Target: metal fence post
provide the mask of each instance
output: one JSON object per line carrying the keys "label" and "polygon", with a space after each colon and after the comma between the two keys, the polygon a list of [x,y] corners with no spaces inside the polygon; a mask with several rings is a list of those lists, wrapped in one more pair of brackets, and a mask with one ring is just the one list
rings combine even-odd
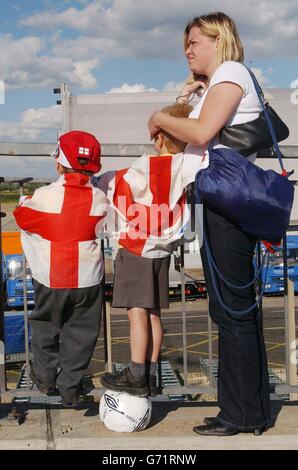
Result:
{"label": "metal fence post", "polygon": [[27,284],[26,261],[25,255],[23,255],[22,263],[23,273],[23,295],[24,317],[24,322],[25,344],[25,352],[26,374],[26,384],[28,389],[30,389],[30,373],[29,350],[29,336],[28,317]]}
{"label": "metal fence post", "polygon": [[[288,386],[297,385],[297,357],[293,362],[293,350],[296,354],[296,336],[295,313],[295,297],[294,284],[292,280],[288,278],[287,283],[288,296],[287,303],[287,309],[285,317],[286,323],[285,321],[286,337],[285,345],[286,353],[286,370],[287,374],[286,379]],[[290,393],[290,400],[298,400],[298,393]]]}
{"label": "metal fence post", "polygon": [[110,302],[103,302],[105,303],[105,307],[106,313],[105,317],[106,337],[105,335],[107,349],[106,364],[106,369],[108,372],[112,372],[112,348],[111,341],[112,343],[111,324],[111,306]]}
{"label": "metal fence post", "polygon": [[287,346],[289,344],[288,331],[288,281],[287,283],[288,277],[287,252],[287,242],[286,233],[283,237],[282,241],[283,253],[283,266],[284,288],[284,312],[285,318],[284,316],[285,324],[285,355],[286,377],[286,384],[289,384],[289,358]]}
{"label": "metal fence post", "polygon": [[184,254],[184,247],[182,244],[180,247],[180,263],[181,285],[181,291],[182,313],[182,332],[183,352],[183,356],[184,378],[184,386],[188,386],[188,374],[187,351],[187,333],[186,310],[185,287],[185,277]]}
{"label": "metal fence post", "polygon": [[[112,338],[111,331],[111,309],[110,302],[106,301],[105,294],[105,271],[104,269],[103,280],[103,288],[104,290],[103,295],[103,299],[102,310],[103,316],[104,338],[104,342],[105,364],[105,371],[112,372],[112,351],[111,342]],[[103,259],[103,264],[105,265],[104,243],[104,239],[101,239],[101,247]]]}
{"label": "metal fence post", "polygon": [[7,215],[1,211],[1,198],[0,200],[0,403],[1,401],[1,394],[6,391],[6,385],[5,362],[5,354],[4,331],[4,291],[3,287],[4,279],[3,273],[2,242],[2,217],[5,217]]}

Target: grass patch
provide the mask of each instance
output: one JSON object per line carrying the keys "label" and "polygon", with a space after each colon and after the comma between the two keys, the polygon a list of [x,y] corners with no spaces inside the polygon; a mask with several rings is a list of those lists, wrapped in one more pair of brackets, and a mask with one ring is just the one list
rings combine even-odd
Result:
{"label": "grass patch", "polygon": [[13,202],[17,204],[19,200],[19,194],[6,193],[6,194],[2,192],[0,198],[1,196],[1,202]]}

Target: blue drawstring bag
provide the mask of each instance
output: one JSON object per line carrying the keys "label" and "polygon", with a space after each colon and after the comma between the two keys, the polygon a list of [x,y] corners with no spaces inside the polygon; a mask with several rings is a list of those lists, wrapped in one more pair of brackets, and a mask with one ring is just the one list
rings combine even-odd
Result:
{"label": "blue drawstring bag", "polygon": [[272,242],[279,242],[284,234],[289,224],[294,194],[294,187],[287,177],[283,176],[272,170],[264,170],[252,163],[240,154],[227,147],[217,145],[208,147],[209,159],[209,166],[205,169],[198,172],[195,184],[197,193],[201,202],[205,201],[214,206],[224,215],[239,226],[247,233],[258,239],[263,239]]}
{"label": "blue drawstring bag", "polygon": [[267,121],[272,138],[274,149],[280,163],[282,174],[279,174],[273,170],[264,170],[252,163],[239,153],[231,148],[220,145],[215,145],[211,142],[207,151],[209,155],[209,166],[205,169],[199,171],[196,176],[195,183],[197,202],[206,202],[214,206],[224,215],[239,226],[247,233],[258,239],[263,239],[272,242],[279,242],[284,234],[289,224],[294,195],[294,186],[289,180],[282,161],[282,155],[279,149],[274,130],[265,105],[260,93],[258,84],[254,75],[250,72]]}

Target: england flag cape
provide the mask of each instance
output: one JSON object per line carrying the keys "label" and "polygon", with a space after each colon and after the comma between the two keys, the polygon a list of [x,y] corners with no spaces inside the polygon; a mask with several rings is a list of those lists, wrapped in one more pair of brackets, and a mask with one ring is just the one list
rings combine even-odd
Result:
{"label": "england flag cape", "polygon": [[21,239],[24,251],[34,278],[43,285],[53,288],[69,288],[88,287],[100,283],[103,275],[103,266],[100,240],[97,240],[101,232],[107,208],[107,198],[102,191],[91,184],[88,176],[77,173],[69,173],[62,176],[53,184],[36,189],[32,197],[26,197],[15,210],[14,214],[17,224],[22,230]]}
{"label": "england flag cape", "polygon": [[195,180],[195,175],[202,165],[202,159],[195,155],[185,155],[181,153],[174,155],[151,156],[145,154],[139,158],[128,168],[116,171],[110,171],[98,177],[92,178],[92,184],[100,188],[107,196],[110,207],[107,232],[116,239],[121,246],[140,256],[151,258],[161,258],[167,256],[180,244],[190,219],[190,209],[186,203],[186,187]]}

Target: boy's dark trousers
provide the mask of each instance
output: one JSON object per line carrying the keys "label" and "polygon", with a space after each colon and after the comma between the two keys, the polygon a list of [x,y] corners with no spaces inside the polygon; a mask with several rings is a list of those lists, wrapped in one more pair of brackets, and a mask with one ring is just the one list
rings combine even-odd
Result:
{"label": "boy's dark trousers", "polygon": [[[220,409],[218,417],[221,422],[245,430],[258,427],[270,422],[270,403],[269,382],[266,353],[264,342],[262,319],[257,307],[251,312],[242,317],[234,318],[220,306],[213,288],[204,245],[202,246],[201,254],[209,298],[209,312],[212,319],[217,325],[219,330],[218,369],[218,405]],[[207,204],[204,208],[204,227],[208,234],[210,248],[218,268],[228,281],[236,285],[247,284],[254,276],[253,258],[256,240],[245,233],[237,226],[217,212],[214,207]],[[242,290],[227,288],[216,276],[223,300],[226,305],[235,310],[245,309],[255,303],[255,289],[254,285]]]}
{"label": "boy's dark trousers", "polygon": [[[102,312],[102,305],[103,287],[102,283],[94,286],[83,288],[65,289],[49,288],[41,284],[34,279],[35,301],[35,307],[30,317],[32,336],[33,367],[35,375],[40,382],[48,384],[56,384],[61,395],[68,400],[72,400],[77,395],[78,387],[91,359],[99,332]],[[61,369],[57,377],[57,368]]]}

